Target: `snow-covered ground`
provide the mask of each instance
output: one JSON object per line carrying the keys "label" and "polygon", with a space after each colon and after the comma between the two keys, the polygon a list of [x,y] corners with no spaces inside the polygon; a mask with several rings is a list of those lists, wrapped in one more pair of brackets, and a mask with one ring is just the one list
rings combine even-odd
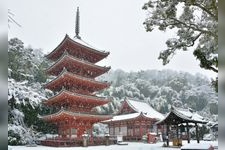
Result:
{"label": "snow-covered ground", "polygon": [[[175,148],[169,147],[170,148],[162,147],[163,143],[161,142],[154,144],[150,144],[138,142],[128,142],[128,145],[118,145],[102,146],[98,146],[80,147],[59,147],[57,148],[53,147],[39,146],[39,145],[36,147],[18,146],[9,146],[8,150],[31,150],[29,149],[36,150],[51,150],[55,149],[60,150],[75,150],[73,149],[80,150],[106,150],[104,149],[111,150],[179,150],[179,148]],[[200,141],[200,142],[199,146],[207,144],[210,144],[214,146],[214,147],[218,147],[218,141]],[[183,141],[183,145],[187,145],[187,141]],[[191,141],[190,145],[191,144],[196,143],[196,141]],[[172,143],[169,144],[172,145]]]}

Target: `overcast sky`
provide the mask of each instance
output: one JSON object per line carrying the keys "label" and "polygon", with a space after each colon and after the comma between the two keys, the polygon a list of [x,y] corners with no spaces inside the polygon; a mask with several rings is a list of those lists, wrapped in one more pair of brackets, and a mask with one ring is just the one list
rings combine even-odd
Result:
{"label": "overcast sky", "polygon": [[141,9],[144,3],[149,0],[63,0],[18,0],[8,0],[8,8],[15,14],[14,19],[23,26],[21,28],[11,23],[9,31],[9,38],[17,37],[23,41],[25,45],[30,45],[34,48],[41,48],[45,54],[51,52],[62,40],[67,33],[70,37],[74,37],[76,9],[78,5],[80,9],[80,34],[82,39],[94,47],[104,50],[109,51],[110,55],[104,60],[99,63],[101,65],[111,66],[113,70],[120,69],[127,71],[137,71],[151,69],[171,69],[179,71],[185,71],[194,74],[198,72],[207,76],[210,78],[217,75],[211,71],[205,70],[199,67],[199,63],[193,55],[191,51],[185,52],[181,51],[177,53],[168,65],[164,66],[162,65],[162,61],[157,59],[161,50],[166,49],[165,41],[176,33],[168,32],[164,33],[156,30],[153,32],[146,32],[144,28],[143,23],[146,17],[146,12]]}

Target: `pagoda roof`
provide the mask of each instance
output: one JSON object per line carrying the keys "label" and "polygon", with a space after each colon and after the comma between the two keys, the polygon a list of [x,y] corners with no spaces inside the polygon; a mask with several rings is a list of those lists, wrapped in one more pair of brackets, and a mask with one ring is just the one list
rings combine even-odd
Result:
{"label": "pagoda roof", "polygon": [[[54,89],[54,87],[61,87],[65,86],[65,84],[70,86],[73,85],[78,85],[78,83],[82,85],[85,85],[91,88],[94,87],[95,89],[95,91],[101,90],[110,86],[110,84],[106,82],[100,82],[90,78],[88,78],[74,74],[69,72],[64,68],[62,72],[59,74],[60,75],[45,85],[45,88],[52,89]],[[65,82],[66,81],[68,82]]]}
{"label": "pagoda roof", "polygon": [[61,71],[63,70],[63,67],[67,67],[69,65],[63,65],[63,62],[75,64],[78,66],[84,66],[94,70],[98,70],[99,73],[94,76],[95,77],[96,77],[110,70],[111,67],[102,67],[89,62],[84,60],[82,60],[72,56],[71,54],[70,56],[66,50],[63,55],[58,59],[56,63],[55,63],[47,69],[47,73],[51,74],[52,75],[58,75],[58,74],[54,72],[55,68],[56,68]]}
{"label": "pagoda roof", "polygon": [[42,116],[38,115],[39,118],[44,120],[51,121],[61,120],[70,119],[76,120],[80,119],[85,120],[92,120],[97,122],[100,121],[106,120],[112,118],[112,116],[110,115],[97,115],[85,113],[82,113],[72,112],[62,109],[61,110],[53,114]]}
{"label": "pagoda roof", "polygon": [[[58,54],[56,54],[59,49],[63,48],[64,52],[65,51],[67,47],[68,49],[68,42],[74,45],[76,45],[82,48],[85,48],[81,50],[83,51],[86,51],[87,53],[91,53],[96,55],[100,57],[96,62],[97,62],[106,57],[109,55],[109,52],[106,52],[95,48],[86,42],[81,39],[76,38],[76,37],[72,39],[73,38],[71,38],[66,34],[64,38],[60,44],[51,52],[47,55],[46,56],[48,59],[55,60],[59,58],[61,56],[55,56]],[[75,48],[74,50],[76,50]]]}
{"label": "pagoda roof", "polygon": [[80,39],[76,37],[75,36],[72,40],[80,44],[81,45],[96,51],[97,52],[105,53],[105,51],[103,50],[98,49],[94,47],[80,38]]}
{"label": "pagoda roof", "polygon": [[125,98],[124,102],[120,110],[120,113],[125,105],[126,103],[134,112],[139,113],[141,113],[141,111],[144,115],[145,113],[145,116],[150,118],[154,118],[158,120],[160,120],[164,118],[164,115],[157,111],[148,104],[147,102],[134,99],[130,98]]}
{"label": "pagoda roof", "polygon": [[204,120],[204,118],[195,112],[192,112],[188,109],[177,108],[173,106],[172,106],[170,111],[166,116],[165,118],[156,123],[157,124],[165,124],[176,125],[184,123],[198,123],[205,124],[209,121]]}
{"label": "pagoda roof", "polygon": [[49,98],[49,99],[43,102],[48,105],[54,105],[52,104],[59,102],[59,101],[62,102],[66,103],[64,102],[70,103],[72,101],[76,101],[80,103],[84,102],[89,103],[95,104],[96,106],[103,105],[111,101],[103,97],[91,96],[80,94],[68,91],[64,89],[62,90],[57,94]]}

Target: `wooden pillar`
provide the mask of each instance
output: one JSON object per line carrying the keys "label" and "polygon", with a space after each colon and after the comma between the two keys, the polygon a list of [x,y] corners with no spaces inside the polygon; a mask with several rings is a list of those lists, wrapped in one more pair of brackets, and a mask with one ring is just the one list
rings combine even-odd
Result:
{"label": "wooden pillar", "polygon": [[70,135],[69,137],[71,140],[72,136],[72,121],[70,119],[69,123]]}
{"label": "wooden pillar", "polygon": [[165,125],[167,126],[166,132],[166,136],[167,148],[169,145],[169,124]]}
{"label": "wooden pillar", "polygon": [[57,131],[58,137],[61,135],[58,133],[60,133],[59,129],[60,127],[59,122],[56,122],[55,124]]}
{"label": "wooden pillar", "polygon": [[119,122],[119,135],[121,131],[121,122]]}
{"label": "wooden pillar", "polygon": [[71,139],[72,135],[71,137],[72,133],[71,134],[72,130],[72,129],[73,128],[69,127],[69,139]]}
{"label": "wooden pillar", "polygon": [[198,127],[197,123],[195,123],[196,129],[196,135],[197,143],[201,142],[199,140],[199,134]]}
{"label": "wooden pillar", "polygon": [[115,124],[113,122],[113,135],[115,135]]}
{"label": "wooden pillar", "polygon": [[156,126],[156,131],[157,135],[159,135],[159,131],[158,130],[159,126],[157,124]]}
{"label": "wooden pillar", "polygon": [[90,133],[91,131],[90,136],[90,140],[91,144],[94,144],[93,129],[93,124],[91,124]]}
{"label": "wooden pillar", "polygon": [[189,131],[189,127],[188,122],[186,122],[187,132],[187,138],[189,144],[190,142]]}
{"label": "wooden pillar", "polygon": [[129,122],[126,122],[127,130],[127,136],[129,136],[128,132]]}
{"label": "wooden pillar", "polygon": [[139,135],[142,136],[142,128],[141,119],[139,122],[139,127],[140,127],[139,131]]}
{"label": "wooden pillar", "polygon": [[113,133],[110,133],[110,130],[111,126],[110,125],[112,124],[108,123],[110,124],[106,124],[108,125],[108,130],[109,128],[108,133],[111,134]]}
{"label": "wooden pillar", "polygon": [[179,128],[177,123],[176,128],[176,134],[177,140],[179,137],[178,136]]}

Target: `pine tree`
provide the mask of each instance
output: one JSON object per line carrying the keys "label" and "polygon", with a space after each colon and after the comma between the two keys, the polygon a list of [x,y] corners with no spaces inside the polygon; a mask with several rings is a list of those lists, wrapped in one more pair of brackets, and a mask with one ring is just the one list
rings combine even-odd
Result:
{"label": "pine tree", "polygon": [[[166,41],[167,49],[162,51],[159,56],[159,59],[162,59],[164,65],[168,64],[173,56],[174,56],[179,49],[185,51],[194,49],[193,55],[200,61],[200,67],[218,73],[218,0],[178,0],[150,0],[144,4],[143,9],[148,11],[148,15],[144,23],[145,28],[147,32],[150,32],[157,28],[162,31],[171,30],[176,31],[176,36],[173,38],[171,38]],[[218,84],[214,84],[216,89]],[[218,80],[213,80],[216,82]]]}

